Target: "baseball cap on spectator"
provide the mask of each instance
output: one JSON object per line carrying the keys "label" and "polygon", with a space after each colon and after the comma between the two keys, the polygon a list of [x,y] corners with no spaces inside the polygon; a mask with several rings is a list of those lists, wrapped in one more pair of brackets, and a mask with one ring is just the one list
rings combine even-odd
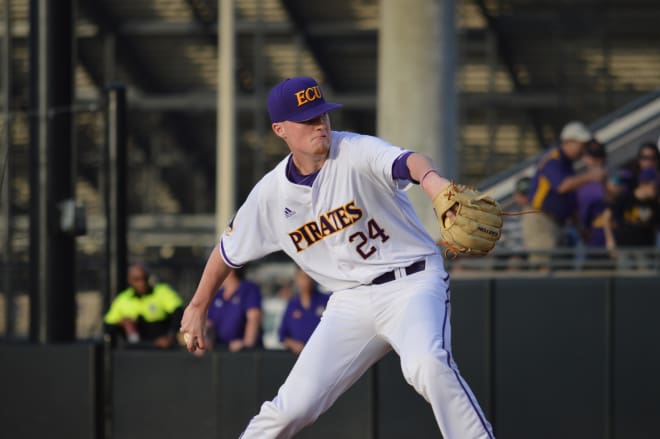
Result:
{"label": "baseball cap on spectator", "polygon": [[595,158],[605,158],[607,154],[604,145],[592,138],[586,145],[585,154]]}
{"label": "baseball cap on spectator", "polygon": [[638,180],[640,183],[645,182],[657,182],[658,180],[658,175],[656,169],[652,168],[647,168],[642,170],[641,170],[638,176]]}
{"label": "baseball cap on spectator", "polygon": [[590,130],[581,122],[574,121],[565,125],[562,130],[560,136],[560,141],[574,141],[582,143],[585,143],[592,139],[593,136]]}
{"label": "baseball cap on spectator", "polygon": [[341,108],[343,105],[326,102],[320,87],[316,80],[310,77],[295,77],[293,78],[288,78],[273,87],[268,96],[267,105],[270,118],[272,123],[285,121],[302,122],[317,118],[323,114],[335,109]]}

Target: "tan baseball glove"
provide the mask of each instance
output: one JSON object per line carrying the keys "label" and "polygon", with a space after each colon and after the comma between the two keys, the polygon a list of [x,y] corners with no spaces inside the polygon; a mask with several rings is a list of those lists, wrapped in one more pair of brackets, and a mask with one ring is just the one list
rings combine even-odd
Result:
{"label": "tan baseball glove", "polygon": [[[442,236],[442,244],[446,247],[445,257],[451,252],[455,257],[462,254],[481,256],[487,255],[494,247],[501,235],[502,221],[502,209],[497,201],[473,188],[462,185],[458,185],[452,182],[433,199],[433,206],[440,225]],[[454,212],[454,219],[446,215],[449,210]]]}

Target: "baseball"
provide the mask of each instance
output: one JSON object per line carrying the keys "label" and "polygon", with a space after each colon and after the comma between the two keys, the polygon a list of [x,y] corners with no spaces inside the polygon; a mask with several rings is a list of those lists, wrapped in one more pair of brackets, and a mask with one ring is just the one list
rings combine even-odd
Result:
{"label": "baseball", "polygon": [[444,220],[444,226],[447,227],[451,226],[452,222],[452,221],[449,217],[445,217]]}
{"label": "baseball", "polygon": [[193,337],[192,335],[187,332],[185,332],[183,337],[186,344],[187,345],[192,345],[193,349],[198,349],[199,347],[198,341],[197,337]]}

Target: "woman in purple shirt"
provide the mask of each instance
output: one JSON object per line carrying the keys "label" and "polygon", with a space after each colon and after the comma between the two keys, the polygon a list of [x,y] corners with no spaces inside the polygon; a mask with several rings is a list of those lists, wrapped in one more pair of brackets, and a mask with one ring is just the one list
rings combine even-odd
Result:
{"label": "woman in purple shirt", "polygon": [[295,276],[294,280],[299,294],[289,300],[279,328],[279,337],[284,346],[295,354],[299,354],[319,322],[327,304],[329,298],[329,294],[324,294],[319,292],[313,280],[303,270],[298,270]]}
{"label": "woman in purple shirt", "polygon": [[241,274],[236,270],[232,269],[213,299],[208,310],[207,330],[208,338],[212,345],[227,349],[232,352],[236,352],[245,349],[262,347],[262,331],[261,324],[262,312],[261,303],[262,297],[260,288],[257,284],[243,279]]}

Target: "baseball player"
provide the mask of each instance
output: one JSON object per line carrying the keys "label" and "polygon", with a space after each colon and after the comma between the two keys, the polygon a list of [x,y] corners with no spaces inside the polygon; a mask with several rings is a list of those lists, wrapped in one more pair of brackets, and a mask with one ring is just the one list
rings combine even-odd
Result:
{"label": "baseball player", "polygon": [[[257,183],[230,223],[207,262],[195,294],[186,309],[181,324],[189,352],[205,348],[202,336],[209,302],[229,270],[278,250],[286,252],[298,265],[327,290],[334,292],[318,325],[274,399],[263,404],[259,413],[251,420],[241,437],[245,439],[289,438],[314,421],[372,365],[393,348],[400,357],[402,371],[407,381],[429,402],[444,438],[494,438],[493,432],[470,388],[461,376],[451,353],[450,332],[449,281],[438,247],[422,225],[403,190],[416,182],[432,200],[442,229],[471,225],[466,234],[487,244],[471,241],[465,246],[491,248],[499,235],[500,217],[491,225],[471,215],[470,207],[485,197],[476,197],[471,201],[459,201],[470,189],[452,184],[436,172],[429,157],[389,144],[375,137],[331,130],[329,112],[342,106],[326,102],[318,84],[313,78],[299,77],[284,80],[272,89],[267,99],[273,132],[287,144],[291,153]],[[450,250],[461,251],[463,244],[454,242]]]}

